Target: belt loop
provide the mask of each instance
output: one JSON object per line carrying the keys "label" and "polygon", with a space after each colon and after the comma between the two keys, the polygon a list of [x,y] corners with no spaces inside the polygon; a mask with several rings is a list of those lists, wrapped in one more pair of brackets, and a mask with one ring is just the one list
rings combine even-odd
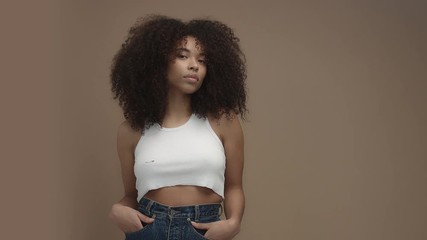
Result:
{"label": "belt loop", "polygon": [[223,206],[224,205],[220,204],[218,216],[220,217],[222,215],[223,211]]}
{"label": "belt loop", "polygon": [[198,222],[199,221],[199,217],[200,213],[199,205],[195,205],[195,222]]}
{"label": "belt loop", "polygon": [[149,200],[148,205],[147,203],[146,209],[151,216],[151,208],[154,202],[151,200]]}

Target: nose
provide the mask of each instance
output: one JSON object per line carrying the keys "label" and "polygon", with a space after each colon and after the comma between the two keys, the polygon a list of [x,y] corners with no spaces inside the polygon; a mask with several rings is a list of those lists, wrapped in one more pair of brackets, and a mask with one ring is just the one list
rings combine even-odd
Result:
{"label": "nose", "polygon": [[197,60],[194,60],[194,59],[190,61],[188,66],[189,70],[197,71],[199,68],[199,66]]}

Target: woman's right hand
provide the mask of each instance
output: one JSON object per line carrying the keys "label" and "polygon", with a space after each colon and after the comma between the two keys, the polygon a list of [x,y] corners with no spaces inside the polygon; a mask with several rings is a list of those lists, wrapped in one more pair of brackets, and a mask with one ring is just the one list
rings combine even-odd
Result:
{"label": "woman's right hand", "polygon": [[144,215],[140,212],[132,208],[117,203],[112,206],[109,217],[122,231],[126,233],[138,231],[143,228],[142,222],[147,223],[147,224],[151,223],[155,220]]}

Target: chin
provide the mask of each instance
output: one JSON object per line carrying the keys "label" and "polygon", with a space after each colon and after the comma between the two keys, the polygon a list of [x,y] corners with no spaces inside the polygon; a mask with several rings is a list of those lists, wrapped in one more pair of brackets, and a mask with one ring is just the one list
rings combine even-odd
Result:
{"label": "chin", "polygon": [[186,94],[192,94],[198,91],[200,87],[195,88],[195,87],[191,88],[182,89],[182,92]]}
{"label": "chin", "polygon": [[184,94],[191,95],[195,93],[196,92],[198,91],[196,90],[192,91],[185,91]]}

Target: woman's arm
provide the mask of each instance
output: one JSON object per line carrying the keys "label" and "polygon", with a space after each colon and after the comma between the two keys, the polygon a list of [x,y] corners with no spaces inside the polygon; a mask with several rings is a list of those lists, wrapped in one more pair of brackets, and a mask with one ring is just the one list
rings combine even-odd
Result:
{"label": "woman's arm", "polygon": [[226,119],[225,116],[220,119],[220,124],[218,128],[222,142],[224,146],[226,158],[225,183],[224,198],[224,207],[226,220],[218,222],[205,224],[199,223],[192,223],[197,228],[208,230],[205,235],[206,238],[215,240],[216,239],[231,239],[239,233],[245,205],[244,193],[243,188],[242,179],[244,163],[244,138],[243,133],[239,119],[235,114],[231,120]]}
{"label": "woman's arm", "polygon": [[118,202],[113,205],[109,217],[123,232],[131,232],[136,231],[142,228],[142,221],[150,224],[153,220],[142,214],[136,210],[137,206],[137,191],[135,187],[136,178],[134,174],[134,151],[137,140],[140,136],[132,129],[127,121],[125,121],[118,127],[117,136],[117,151],[121,166],[121,172],[124,188],[125,196]]}
{"label": "woman's arm", "polygon": [[240,230],[240,225],[242,220],[245,204],[242,180],[244,161],[244,141],[243,132],[238,117],[236,116],[231,120],[227,120],[222,129],[223,138],[226,155],[225,187],[224,204],[226,219],[231,221],[236,228],[236,235]]}

